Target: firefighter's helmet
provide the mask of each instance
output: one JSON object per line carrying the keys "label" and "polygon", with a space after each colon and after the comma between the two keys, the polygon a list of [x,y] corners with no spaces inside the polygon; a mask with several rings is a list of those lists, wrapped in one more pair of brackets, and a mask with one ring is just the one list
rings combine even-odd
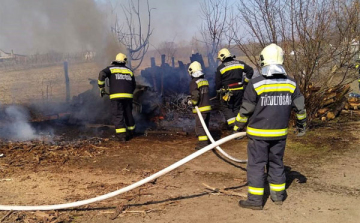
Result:
{"label": "firefighter's helmet", "polygon": [[190,75],[190,76],[195,77],[199,77],[203,75],[204,75],[202,71],[202,68],[200,63],[196,61],[192,62],[189,66],[188,71]]}
{"label": "firefighter's helmet", "polygon": [[121,53],[118,53],[116,56],[116,57],[115,61],[119,63],[126,63],[127,62],[127,58],[125,54]]}
{"label": "firefighter's helmet", "polygon": [[218,57],[216,58],[222,61],[224,61],[226,58],[231,57],[231,53],[230,52],[227,48],[225,48],[221,49],[218,53]]}
{"label": "firefighter's helmet", "polygon": [[263,67],[269,65],[282,65],[284,60],[284,53],[281,47],[273,43],[264,48],[261,52],[260,55],[260,63],[261,67]]}
{"label": "firefighter's helmet", "polygon": [[264,76],[270,77],[276,75],[287,75],[285,70],[283,66],[284,58],[284,52],[281,47],[273,43],[267,46],[261,51],[260,56],[261,74]]}

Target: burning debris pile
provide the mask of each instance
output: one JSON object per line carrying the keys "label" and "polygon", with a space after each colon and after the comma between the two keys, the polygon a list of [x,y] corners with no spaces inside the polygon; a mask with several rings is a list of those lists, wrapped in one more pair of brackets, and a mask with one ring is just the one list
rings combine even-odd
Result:
{"label": "burning debris pile", "polygon": [[[151,67],[145,69],[141,71],[141,77],[145,79],[147,83],[149,83],[151,87],[163,97],[171,96],[178,94],[185,94],[189,95],[189,84],[191,80],[187,70],[189,64],[185,64],[181,61],[178,61],[178,67],[175,67],[174,57],[172,59],[172,63],[171,67],[168,63],[165,63],[165,55],[161,55],[161,65],[157,66],[155,62],[155,58],[151,58]],[[202,65],[205,77],[209,82],[211,91],[214,87],[214,81],[215,71],[208,67],[205,67],[204,61],[201,54],[193,54],[190,58],[190,62],[198,61]],[[211,92],[212,96],[215,92]]]}
{"label": "burning debris pile", "polygon": [[[190,94],[189,89],[189,85],[191,78],[187,71],[188,65],[183,63],[182,61],[178,61],[178,65],[176,68],[174,58],[172,58],[172,64],[165,63],[165,55],[161,55],[161,65],[157,66],[155,62],[155,58],[151,58],[151,67],[141,71],[141,76],[150,86],[157,98],[157,107],[156,112],[151,113],[150,120],[156,124],[155,126],[151,126],[151,129],[163,129],[170,130],[183,129],[183,131],[187,131],[194,126],[191,106],[187,105],[187,101]],[[190,62],[198,61],[204,69],[205,77],[209,82],[211,91],[215,89],[214,84],[215,71],[208,67],[205,67],[204,61],[201,54],[193,54],[190,58]],[[214,96],[214,91],[209,93]]]}

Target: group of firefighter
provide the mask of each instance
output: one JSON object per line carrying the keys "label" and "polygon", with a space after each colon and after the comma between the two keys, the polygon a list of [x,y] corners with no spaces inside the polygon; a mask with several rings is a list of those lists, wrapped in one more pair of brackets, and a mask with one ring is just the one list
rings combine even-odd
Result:
{"label": "group of firefighter", "polygon": [[[264,189],[269,186],[271,200],[276,204],[281,205],[286,197],[286,180],[283,159],[287,135],[289,130],[288,125],[292,109],[296,114],[296,127],[298,131],[298,136],[304,136],[306,129],[306,112],[303,97],[295,80],[288,76],[283,66],[284,58],[284,52],[281,47],[273,43],[264,48],[260,54],[261,75],[253,77],[254,69],[234,56],[225,47],[218,52],[218,58],[221,62],[216,71],[215,84],[218,95],[221,102],[220,109],[225,117],[227,128],[235,133],[246,129],[248,140],[247,152],[248,156],[247,170],[248,192],[248,198],[239,202],[240,207],[258,210],[262,210],[265,202]],[[132,113],[132,99],[136,84],[134,74],[126,65],[127,59],[125,54],[119,53],[111,64],[100,72],[98,80],[101,95],[105,95],[105,79],[108,78],[110,87],[111,110],[118,140],[125,142],[132,138],[135,127],[135,123]],[[209,92],[209,84],[199,62],[195,61],[188,66],[188,71],[192,79],[190,83],[190,96],[188,104],[199,109],[208,128],[209,126],[211,108]],[[198,138],[196,149],[200,149],[207,146],[210,142],[200,121],[199,117],[195,114],[195,131]],[[194,107],[193,113],[197,113]]]}

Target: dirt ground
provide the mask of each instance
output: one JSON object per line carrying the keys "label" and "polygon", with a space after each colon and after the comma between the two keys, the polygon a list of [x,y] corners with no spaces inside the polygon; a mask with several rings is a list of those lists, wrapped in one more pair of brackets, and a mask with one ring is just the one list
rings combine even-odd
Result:
{"label": "dirt ground", "polygon": [[[245,222],[249,223],[266,222],[287,222],[291,223],[310,222],[318,223],[359,222],[360,216],[359,198],[360,194],[360,150],[359,145],[360,114],[356,112],[347,112],[329,123],[317,123],[303,138],[297,138],[290,132],[284,159],[286,167],[288,197],[282,206],[277,206],[268,199],[263,211],[241,209],[237,202],[247,193],[246,178],[246,165],[232,162],[212,151],[208,152],[150,183],[144,185],[131,191],[103,201],[67,210],[30,212],[16,211],[12,212],[0,211],[0,222],[36,223],[41,222],[87,222],[91,223],[130,222]],[[54,135],[44,135],[38,140],[20,142],[0,141],[0,205],[43,205],[67,203],[91,198],[108,193],[132,184],[164,168],[193,153],[196,140],[193,132],[186,136],[180,134],[138,135],[128,143],[120,143],[113,139],[113,129],[108,127],[68,125],[55,120],[31,124],[38,130],[52,129]],[[62,64],[58,66],[15,71],[0,71],[0,82],[2,83],[0,104],[40,102],[65,100],[65,84]],[[69,64],[70,87],[71,97],[90,89],[88,78],[97,78],[99,67],[94,64]],[[229,154],[240,159],[246,159],[247,138],[239,141],[231,141],[221,146]],[[213,127],[212,132],[217,139],[225,135]],[[354,89],[358,90],[355,82]]]}
{"label": "dirt ground", "polygon": [[[344,114],[331,123],[320,123],[304,137],[298,138],[290,133],[285,158],[288,197],[282,206],[276,206],[269,198],[262,211],[242,209],[238,206],[238,202],[247,191],[246,180],[246,165],[232,162],[214,152],[210,151],[150,183],[144,185],[131,191],[100,202],[68,210],[32,212],[0,211],[0,222],[86,222],[91,223],[104,222],[205,222],[289,222],[293,223],[308,222],[322,223],[359,222],[360,214],[359,198],[360,194],[360,155],[359,140],[360,114],[353,112]],[[66,203],[87,199],[114,191],[144,178],[195,152],[194,147],[197,138],[191,134],[187,136],[174,134],[162,135],[139,135],[129,142],[121,143],[114,140],[111,129],[80,126],[65,126],[61,123],[52,121],[45,123],[37,123],[37,128],[52,127],[55,131],[55,137],[44,136],[41,140],[22,142],[0,141],[0,171],[0,205],[42,205]],[[225,151],[234,157],[245,159],[247,138],[239,141],[233,140],[221,146]],[[218,188],[220,192],[209,190],[208,187]],[[216,137],[220,137],[220,133],[213,128]]]}

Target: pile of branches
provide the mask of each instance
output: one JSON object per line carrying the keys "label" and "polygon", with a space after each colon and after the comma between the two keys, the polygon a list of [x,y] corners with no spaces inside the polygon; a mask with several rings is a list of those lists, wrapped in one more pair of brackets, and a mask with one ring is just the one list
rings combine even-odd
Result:
{"label": "pile of branches", "polygon": [[[321,101],[314,102],[318,105],[318,109],[315,114],[315,118],[318,118],[322,120],[322,121],[331,120],[338,116],[343,109],[344,109],[346,105],[348,100],[346,96],[348,93],[350,89],[350,85],[341,85],[336,87],[330,88],[323,92],[322,99]],[[312,94],[318,89],[314,88],[309,88],[309,89],[306,94]],[[315,98],[319,98],[321,97],[317,97]]]}

